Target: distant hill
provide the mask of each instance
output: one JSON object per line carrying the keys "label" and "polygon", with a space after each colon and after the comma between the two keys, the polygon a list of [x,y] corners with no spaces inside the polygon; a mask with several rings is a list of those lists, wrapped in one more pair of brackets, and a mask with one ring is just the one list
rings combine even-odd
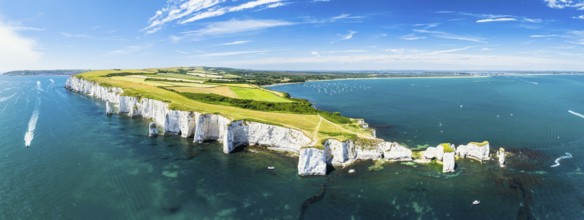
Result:
{"label": "distant hill", "polygon": [[4,73],[1,75],[16,76],[37,75],[70,75],[77,74],[79,73],[89,71],[87,70],[20,70],[18,71],[13,71]]}

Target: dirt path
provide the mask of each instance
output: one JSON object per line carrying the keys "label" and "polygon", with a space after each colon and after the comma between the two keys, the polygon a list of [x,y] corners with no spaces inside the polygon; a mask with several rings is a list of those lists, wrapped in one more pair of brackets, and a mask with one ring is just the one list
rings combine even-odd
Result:
{"label": "dirt path", "polygon": [[318,132],[320,129],[321,124],[323,120],[323,119],[319,114],[319,118],[320,118],[318,123],[314,131],[312,137],[313,135],[313,143],[312,141],[311,146],[316,146],[317,141],[318,137],[317,139]]}

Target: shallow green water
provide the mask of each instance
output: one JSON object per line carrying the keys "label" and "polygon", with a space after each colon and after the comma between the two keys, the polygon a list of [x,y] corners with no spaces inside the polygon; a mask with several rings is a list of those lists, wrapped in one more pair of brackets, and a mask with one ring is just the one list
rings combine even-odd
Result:
{"label": "shallow green water", "polygon": [[[584,196],[581,189],[583,182],[580,156],[584,142],[584,119],[567,112],[584,112],[584,77],[576,76],[549,77],[513,77],[466,79],[409,79],[320,82],[275,87],[294,96],[308,98],[322,109],[339,110],[353,117],[363,117],[376,128],[380,137],[400,141],[410,145],[433,144],[447,140],[458,144],[473,140],[489,140],[496,146],[505,145],[515,156],[509,157],[508,168],[500,169],[494,162],[482,164],[474,161],[460,161],[455,174],[442,175],[440,165],[388,164],[379,172],[368,172],[369,162],[356,164],[357,175],[348,175],[345,170],[336,170],[326,177],[301,178],[296,175],[296,159],[277,154],[250,149],[230,155],[223,155],[219,144],[194,144],[189,140],[173,136],[150,138],[146,136],[148,120],[118,116],[105,116],[102,102],[63,90],[66,77],[0,77],[0,219],[332,219],[416,219],[469,219],[509,219],[526,217],[575,219],[583,217]],[[26,148],[24,137],[35,109],[38,116],[30,148]],[[317,87],[327,87],[352,88],[351,92],[330,94],[319,93]],[[555,159],[565,152],[571,152],[575,158],[562,160],[560,167],[550,168]],[[475,198],[482,201],[477,207],[470,204]],[[266,166],[276,166],[276,172],[267,171]]]}

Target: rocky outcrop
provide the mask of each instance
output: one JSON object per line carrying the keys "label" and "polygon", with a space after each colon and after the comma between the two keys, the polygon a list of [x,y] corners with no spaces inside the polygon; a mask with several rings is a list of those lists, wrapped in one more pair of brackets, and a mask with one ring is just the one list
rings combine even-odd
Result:
{"label": "rocky outcrop", "polygon": [[487,141],[483,141],[485,142],[471,142],[466,145],[460,145],[456,150],[456,155],[463,158],[467,157],[481,161],[485,160],[489,160],[490,158],[489,142]]}
{"label": "rocky outcrop", "polygon": [[382,159],[390,161],[408,161],[412,160],[412,151],[409,149],[395,142],[385,142],[378,139],[374,139],[368,142],[362,143],[355,143],[353,140],[341,141],[331,139],[324,141],[324,146],[327,163],[331,165],[344,167],[358,160],[377,160]]}
{"label": "rocky outcrop", "polygon": [[498,160],[500,167],[505,167],[505,149],[503,148],[499,148],[499,151],[498,149],[497,153]]}
{"label": "rocky outcrop", "polygon": [[443,154],[443,173],[454,172],[455,170],[455,153],[453,152],[448,152]]}
{"label": "rocky outcrop", "polygon": [[326,159],[325,154],[325,150],[316,148],[302,148],[299,154],[298,171],[298,175],[302,176],[319,175],[326,175],[327,167]]}
{"label": "rocky outcrop", "polygon": [[298,130],[286,128],[278,126],[255,122],[238,120],[240,121],[232,121],[227,127],[227,129],[224,144],[224,152],[229,153],[239,146],[246,146],[253,145],[264,146],[271,150],[284,151],[298,153],[303,146],[308,146],[312,140]]}
{"label": "rocky outcrop", "polygon": [[105,105],[106,107],[106,115],[112,115],[113,113],[113,109],[111,103],[108,101],[107,100]]}
{"label": "rocky outcrop", "polygon": [[450,172],[454,172],[455,166],[455,149],[456,149],[454,145],[449,143],[442,143],[435,147],[429,147],[423,152],[422,157],[422,162],[428,162],[434,159],[442,163],[443,167],[443,173]]}
{"label": "rocky outcrop", "polygon": [[148,128],[149,126],[149,136],[153,137],[158,135],[158,129],[156,123],[152,122],[150,122]]}
{"label": "rocky outcrop", "polygon": [[385,160],[394,161],[411,161],[412,159],[412,151],[409,149],[395,142],[389,143],[391,142],[384,142],[382,148],[383,153],[383,157]]}
{"label": "rocky outcrop", "polygon": [[323,143],[325,151],[326,158],[326,162],[334,166],[338,166],[343,167],[349,165],[354,162],[357,158],[357,153],[355,149],[353,141],[340,141],[332,139],[328,139]]}
{"label": "rocky outcrop", "polygon": [[[291,152],[299,155],[298,170],[298,175],[325,175],[327,165],[345,167],[358,160],[373,160],[408,161],[412,160],[412,151],[396,142],[386,142],[377,138],[340,141],[332,139],[324,140],[322,148],[310,147],[312,140],[301,131],[271,124],[244,120],[233,120],[222,115],[170,109],[168,103],[161,101],[147,98],[124,96],[122,89],[107,87],[73,76],[67,81],[66,86],[69,90],[88,95],[106,101],[106,112],[114,114],[126,114],[131,117],[143,117],[154,121],[149,127],[149,134],[157,134],[159,129],[166,134],[180,135],[185,138],[192,137],[194,142],[216,141],[222,142],[224,153],[229,154],[239,146],[260,145],[272,150]],[[454,168],[454,153],[446,150],[441,146],[428,148],[422,156],[427,159],[435,158],[444,162],[443,172],[452,172]],[[485,143],[471,143],[459,147],[456,154],[462,157],[466,156],[482,160],[489,159],[489,144]],[[375,135],[375,130],[370,131]],[[361,124],[366,124],[363,120]]]}

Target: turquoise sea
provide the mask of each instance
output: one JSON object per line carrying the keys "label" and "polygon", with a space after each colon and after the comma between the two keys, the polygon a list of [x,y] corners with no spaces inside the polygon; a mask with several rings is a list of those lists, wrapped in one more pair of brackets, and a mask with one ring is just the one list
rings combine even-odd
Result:
{"label": "turquoise sea", "polygon": [[[584,219],[584,163],[581,157],[584,151],[584,76],[514,76],[479,78],[412,79],[379,79],[324,81],[275,86],[271,89],[289,92],[292,96],[308,99],[321,109],[339,111],[348,116],[363,118],[375,128],[379,137],[404,143],[413,148],[447,141],[458,144],[474,141],[490,140],[492,148],[503,146],[511,153],[506,168],[500,168],[495,161],[483,163],[467,160],[457,161],[457,172],[443,175],[439,164],[419,165],[408,163],[385,164],[383,171],[369,172],[370,161],[355,164],[356,174],[350,175],[338,168],[325,177],[300,178],[296,174],[296,159],[254,148],[224,156],[218,143],[196,144],[176,136],[146,137],[148,120],[115,115],[107,117],[103,102],[66,91],[63,87],[67,78],[63,76],[43,76],[15,77],[0,76],[0,219],[534,219]],[[567,153],[574,157],[560,160],[560,166],[552,167],[555,159]],[[267,171],[266,166],[276,166],[276,171]],[[480,205],[472,205],[473,200],[481,200]],[[30,148],[25,147],[26,139],[30,142]]]}

